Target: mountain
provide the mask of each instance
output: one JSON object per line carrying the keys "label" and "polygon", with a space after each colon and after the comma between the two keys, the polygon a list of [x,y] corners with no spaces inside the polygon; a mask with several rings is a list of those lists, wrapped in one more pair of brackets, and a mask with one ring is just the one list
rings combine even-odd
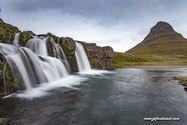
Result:
{"label": "mountain", "polygon": [[169,23],[160,21],[153,27],[151,29],[149,33],[142,42],[137,45],[131,49],[126,52],[127,53],[135,55],[151,56],[156,55],[163,55],[172,56],[181,55],[186,56],[187,54],[187,39],[186,39],[180,34],[175,31]]}

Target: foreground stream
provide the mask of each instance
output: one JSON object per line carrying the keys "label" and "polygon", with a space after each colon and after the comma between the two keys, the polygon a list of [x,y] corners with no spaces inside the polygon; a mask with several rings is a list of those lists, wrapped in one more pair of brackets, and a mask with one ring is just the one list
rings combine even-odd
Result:
{"label": "foreground stream", "polygon": [[[49,93],[44,96],[30,99],[18,97],[14,97],[14,96],[0,100],[0,117],[6,117],[11,118],[10,125],[150,125],[152,121],[144,121],[144,118],[164,117],[167,118],[179,118],[180,120],[172,121],[174,120],[166,121],[154,121],[153,124],[160,125],[182,125],[187,124],[187,94],[182,85],[178,85],[178,81],[171,79],[175,76],[183,76],[187,75],[187,68],[158,69],[148,69],[126,68],[124,69],[116,69],[115,71],[106,73],[93,75],[89,74],[78,74],[73,77],[79,77],[78,84],[76,79],[72,85],[72,86],[59,87],[46,91]],[[77,89],[81,91],[80,95],[76,97],[63,99],[60,94],[71,89]],[[70,82],[64,80],[63,83]]]}

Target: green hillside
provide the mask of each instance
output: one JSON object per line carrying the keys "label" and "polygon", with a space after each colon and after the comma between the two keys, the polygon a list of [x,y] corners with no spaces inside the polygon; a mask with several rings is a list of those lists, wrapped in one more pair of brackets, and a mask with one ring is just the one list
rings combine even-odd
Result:
{"label": "green hillside", "polygon": [[165,22],[158,22],[155,26],[151,28],[150,32],[141,43],[140,43],[131,49],[124,53],[117,53],[116,51],[114,58],[113,65],[118,68],[120,67],[127,66],[152,65],[187,65],[187,39],[186,39],[180,34],[175,31],[174,30],[171,25]]}
{"label": "green hillside", "polygon": [[151,30],[149,34],[147,35],[143,41],[131,49],[126,52],[127,53],[135,55],[151,56],[156,55],[178,56],[179,55],[187,56],[187,39],[186,39],[180,34],[173,30],[172,26],[169,24],[165,22],[158,22]]}

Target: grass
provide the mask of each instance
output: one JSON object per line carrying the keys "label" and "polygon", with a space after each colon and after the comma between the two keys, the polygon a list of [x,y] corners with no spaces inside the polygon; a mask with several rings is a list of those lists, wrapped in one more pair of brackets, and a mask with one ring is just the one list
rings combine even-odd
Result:
{"label": "grass", "polygon": [[184,86],[187,86],[187,77],[185,76],[178,76],[180,77],[175,77],[176,80],[179,80],[179,83]]}
{"label": "grass", "polygon": [[187,57],[183,56],[185,57],[168,56],[160,55],[150,55],[152,56],[148,55],[146,56],[140,55],[142,56],[138,55],[134,55],[125,53],[115,52],[114,59],[112,63],[112,65],[113,65],[117,68],[121,68],[125,66],[148,66],[165,65],[187,65]]}

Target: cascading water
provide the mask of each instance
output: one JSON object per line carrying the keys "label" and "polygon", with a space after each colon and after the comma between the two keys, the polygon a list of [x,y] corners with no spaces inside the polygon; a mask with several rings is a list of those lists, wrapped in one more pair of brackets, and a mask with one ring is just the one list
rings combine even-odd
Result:
{"label": "cascading water", "polygon": [[89,62],[85,51],[81,43],[77,43],[76,41],[76,49],[75,54],[78,67],[79,72],[87,71],[91,70],[91,67]]}
{"label": "cascading water", "polygon": [[15,36],[13,43],[13,45],[18,46],[19,44],[19,39],[20,33],[16,33]]}
{"label": "cascading water", "polygon": [[[43,90],[44,92],[44,88],[39,86],[41,86],[46,85],[48,89],[53,88],[54,84],[57,86],[62,86],[62,85],[61,81],[65,82],[64,86],[69,87],[70,87],[75,84],[79,84],[78,80],[79,81],[81,81],[84,79],[77,76],[69,76],[70,68],[63,50],[60,45],[59,40],[58,38],[57,43],[50,37],[37,36],[33,36],[33,38],[27,41],[25,47],[20,46],[19,43],[19,33],[17,33],[13,42],[13,45],[9,44],[0,43],[0,53],[5,57],[7,62],[3,71],[3,75],[5,75],[6,68],[7,63],[8,65],[14,78],[17,79],[18,89],[24,90],[25,89],[28,94],[32,93],[33,94],[34,92],[34,97],[38,97],[38,92],[42,91]],[[77,62],[79,72],[87,71],[91,70],[91,67],[86,54],[82,45],[82,44],[76,42],[76,49],[75,54]],[[53,54],[52,54],[54,57],[49,56],[51,53],[48,52],[49,46],[50,44],[50,50],[52,49]],[[6,94],[6,82],[4,78],[4,86],[5,96]],[[23,94],[18,97],[26,97],[27,94]],[[43,84],[40,83],[45,83]]]}
{"label": "cascading water", "polygon": [[[13,72],[14,77],[17,73],[17,70],[21,76],[22,79],[25,84],[26,89],[29,90],[32,88],[31,85],[30,79],[27,72],[22,60],[21,55],[19,52],[19,48],[16,47],[8,44],[2,44],[1,42],[0,46],[0,50],[1,52],[5,57],[9,65],[9,66]],[[19,79],[19,82],[21,82],[21,79]]]}
{"label": "cascading water", "polygon": [[49,56],[49,55],[47,51],[47,46],[46,44],[47,40],[51,40],[50,41],[52,45],[52,48],[54,53],[54,57],[55,57],[63,62],[65,66],[67,71],[70,73],[70,70],[69,63],[68,63],[65,55],[64,52],[59,44],[60,43],[54,43],[56,42],[52,39],[54,38],[50,38],[46,37],[46,38],[42,36],[40,37],[36,36],[33,36],[33,38],[29,40],[28,41],[26,45],[26,47],[33,51],[36,55],[44,57],[45,55],[45,57]]}
{"label": "cascading water", "polygon": [[[19,33],[15,35],[15,38],[13,43],[14,45],[0,43],[0,53],[4,55],[13,75],[14,79],[18,74],[18,83],[24,85],[26,90],[29,91],[38,84],[43,83],[48,83],[56,81],[66,77],[69,75],[67,69],[69,65],[67,61],[64,53],[62,49],[59,45],[58,43],[57,45],[51,37],[50,41],[51,41],[54,52],[55,57],[52,57],[48,56],[46,42],[48,38],[35,36],[27,42],[26,47],[19,47]],[[66,66],[65,67],[64,62],[66,62]],[[6,87],[4,84],[5,90],[6,92]]]}
{"label": "cascading water", "polygon": [[36,55],[48,56],[46,44],[46,40],[49,38],[35,36],[31,39],[29,40],[28,41],[26,45],[26,47],[33,51]]}

